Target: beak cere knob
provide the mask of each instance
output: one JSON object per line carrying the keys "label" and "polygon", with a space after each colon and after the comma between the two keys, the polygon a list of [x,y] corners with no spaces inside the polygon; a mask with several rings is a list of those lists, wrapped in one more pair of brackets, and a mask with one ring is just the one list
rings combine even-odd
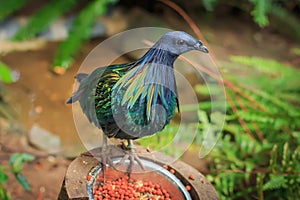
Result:
{"label": "beak cere knob", "polygon": [[194,45],[196,51],[197,50],[202,51],[202,52],[207,53],[209,52],[206,46],[204,46],[201,40],[197,40],[199,41]]}

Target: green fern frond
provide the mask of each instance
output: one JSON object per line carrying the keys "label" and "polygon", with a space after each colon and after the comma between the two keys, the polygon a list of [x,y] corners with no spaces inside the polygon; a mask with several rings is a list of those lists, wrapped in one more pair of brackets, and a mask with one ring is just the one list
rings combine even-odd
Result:
{"label": "green fern frond", "polygon": [[283,152],[282,159],[281,163],[283,168],[286,170],[288,169],[288,165],[290,164],[290,158],[291,154],[290,156],[289,144],[286,142],[283,147]]}
{"label": "green fern frond", "polygon": [[285,69],[285,70],[290,68],[290,66],[284,64],[272,59],[268,59],[259,57],[255,57],[239,56],[230,56],[230,60],[233,62],[248,66],[254,68],[259,71],[271,76],[278,76],[281,72],[285,73],[287,73],[282,70]]}
{"label": "green fern frond", "polygon": [[[298,40],[299,43],[300,39],[300,26],[299,19],[298,17],[294,15],[288,10],[275,4],[273,4],[270,10],[270,12],[277,20],[281,22],[277,24],[275,23],[272,24],[280,31]],[[299,0],[298,2],[298,7],[299,5]],[[281,28],[284,26],[286,28]]]}
{"label": "green fern frond", "polygon": [[72,28],[67,39],[59,46],[52,68],[55,72],[60,73],[64,73],[65,70],[71,65],[73,61],[73,57],[77,54],[83,42],[87,40],[90,36],[92,32],[93,26],[97,19],[97,17],[102,15],[106,12],[108,5],[116,2],[118,0],[96,0],[91,2],[88,6],[81,11],[72,24]]}
{"label": "green fern frond", "polygon": [[28,0],[0,0],[0,20],[4,19],[5,18],[12,13],[17,10],[21,8],[26,4]]}
{"label": "green fern frond", "polygon": [[249,1],[253,2],[254,8],[251,14],[253,17],[255,22],[261,27],[263,27],[269,24],[269,21],[267,15],[269,11],[270,7],[270,1],[268,0],[251,0]]}
{"label": "green fern frond", "polygon": [[11,83],[14,82],[14,78],[13,77],[12,72],[8,66],[2,62],[0,60],[0,81],[7,83]]}
{"label": "green fern frond", "polygon": [[263,186],[263,189],[264,191],[269,190],[273,190],[281,188],[285,188],[286,186],[286,182],[285,175],[281,174],[270,174],[270,180],[266,182]]}
{"label": "green fern frond", "polygon": [[291,54],[292,53],[296,55],[300,56],[300,48],[292,48],[291,50]]}
{"label": "green fern frond", "polygon": [[277,164],[278,160],[277,162],[278,156],[278,148],[277,144],[275,144],[272,149],[271,154],[269,167],[271,172],[273,173],[276,172],[277,166]]}
{"label": "green fern frond", "polygon": [[[271,94],[273,93],[269,92],[268,92],[260,90],[253,90],[254,93],[255,91],[256,99],[260,99],[259,98],[264,101],[267,101],[275,106],[285,112],[291,117],[299,117],[300,115],[300,111],[295,109],[295,106],[290,104],[279,98]],[[273,112],[271,111],[275,110],[271,108],[271,104],[267,107],[271,109],[269,111]],[[248,91],[246,92],[250,94]],[[276,114],[278,113],[273,113]],[[253,93],[252,94],[253,96]]]}
{"label": "green fern frond", "polygon": [[274,118],[268,116],[258,112],[250,112],[242,110],[240,110],[236,113],[237,117],[239,117],[245,120],[245,121],[252,122],[269,123],[274,123]]}
{"label": "green fern frond", "polygon": [[49,25],[52,22],[57,18],[61,16],[64,13],[69,10],[75,5],[76,1],[74,0],[67,0],[61,1],[53,0],[41,9],[34,15],[30,18],[29,22],[16,33],[12,39],[18,41],[22,40],[26,40],[34,37],[39,33],[45,30]]}
{"label": "green fern frond", "polygon": [[203,6],[204,6],[206,10],[210,11],[214,11],[213,10],[215,6],[218,1],[219,0],[202,0]]}

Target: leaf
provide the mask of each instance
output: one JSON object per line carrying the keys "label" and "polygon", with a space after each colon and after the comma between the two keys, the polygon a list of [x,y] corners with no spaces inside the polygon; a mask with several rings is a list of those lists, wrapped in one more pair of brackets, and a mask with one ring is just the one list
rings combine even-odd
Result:
{"label": "leaf", "polygon": [[203,4],[203,5],[205,8],[205,9],[209,11],[213,11],[214,8],[218,0],[202,0]]}
{"label": "leaf", "polygon": [[89,38],[92,32],[93,26],[98,16],[105,14],[108,5],[116,2],[116,0],[96,0],[90,2],[87,7],[82,10],[73,22],[71,32],[70,30],[69,36],[59,47],[52,67],[53,71],[59,74],[64,72],[71,65],[73,61],[73,57],[77,54],[83,42]]}
{"label": "leaf", "polygon": [[22,170],[24,162],[31,161],[35,159],[35,157],[29,154],[25,153],[17,153],[13,154],[10,158],[10,164],[12,168],[12,172],[15,173],[20,173]]}
{"label": "leaf", "polygon": [[20,173],[16,173],[18,174],[15,174],[15,176],[17,180],[20,184],[25,190],[31,190],[31,187],[28,182],[26,177]]}
{"label": "leaf", "polygon": [[236,63],[242,64],[243,65],[250,66],[250,67],[260,71],[261,72],[265,73],[271,76],[276,76],[280,73],[281,73],[283,69],[285,69],[289,70],[290,66],[284,64],[272,59],[268,59],[259,57],[252,56],[254,57],[240,56],[230,56],[230,60]]}
{"label": "leaf", "polygon": [[0,63],[0,81],[2,81],[6,83],[10,83],[14,82],[13,78],[12,73],[8,66],[1,62]]}
{"label": "leaf", "polygon": [[263,189],[264,191],[269,190],[273,190],[281,188],[285,188],[286,186],[286,184],[285,175],[281,174],[270,174],[270,180],[266,182],[263,186]]}
{"label": "leaf", "polygon": [[[295,13],[288,9],[286,9],[278,4],[274,4],[276,3],[272,4],[270,11],[272,15],[276,18],[277,24],[280,20],[280,22],[277,26],[277,30],[281,31],[284,33],[293,37],[299,42],[300,40],[300,27],[299,18]],[[298,8],[299,6],[299,0],[298,2]],[[285,1],[288,3],[289,3],[289,1]],[[281,27],[285,27],[284,29]]]}
{"label": "leaf", "polygon": [[8,180],[8,176],[5,174],[4,169],[1,165],[0,168],[0,185]]}
{"label": "leaf", "polygon": [[48,27],[50,23],[67,11],[69,10],[75,5],[76,1],[74,0],[67,0],[61,1],[53,0],[45,6],[32,16],[27,24],[20,29],[18,31],[14,36],[13,39],[17,41],[29,39],[34,37],[39,33],[43,31]]}
{"label": "leaf", "polygon": [[0,199],[3,200],[10,200],[11,199],[6,190],[0,185]]}
{"label": "leaf", "polygon": [[6,17],[10,14],[24,6],[28,0],[0,0],[0,20],[4,19]]}
{"label": "leaf", "polygon": [[300,56],[300,48],[292,48],[291,51],[292,53],[298,56]]}
{"label": "leaf", "polygon": [[253,17],[255,22],[261,27],[263,27],[269,24],[269,19],[268,21],[267,13],[269,12],[270,2],[269,0],[252,0],[250,1],[254,3],[254,8],[251,14]]}
{"label": "leaf", "polygon": [[275,172],[276,172],[277,165],[278,153],[278,148],[277,144],[274,144],[273,149],[272,147],[270,162],[269,167],[270,165],[270,171],[274,173]]}

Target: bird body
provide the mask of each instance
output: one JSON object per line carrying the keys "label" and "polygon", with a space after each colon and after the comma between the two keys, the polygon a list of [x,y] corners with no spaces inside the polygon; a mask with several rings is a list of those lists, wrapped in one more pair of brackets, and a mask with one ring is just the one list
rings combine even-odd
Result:
{"label": "bird body", "polygon": [[198,50],[208,53],[207,49],[199,39],[199,42],[185,32],[177,31],[166,33],[153,47],[148,50],[146,54],[136,61],[131,63],[119,64],[102,67],[96,69],[90,74],[78,74],[76,78],[80,84],[78,89],[66,103],[79,102],[83,111],[88,118],[90,122],[101,128],[106,136],[122,139],[135,139],[151,135],[161,130],[168,124],[175,114],[177,108],[179,111],[178,97],[173,64],[179,55],[191,50]]}

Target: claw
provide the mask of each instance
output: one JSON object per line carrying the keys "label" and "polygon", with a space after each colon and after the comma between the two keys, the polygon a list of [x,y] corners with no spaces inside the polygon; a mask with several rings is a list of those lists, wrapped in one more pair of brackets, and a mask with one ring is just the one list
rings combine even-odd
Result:
{"label": "claw", "polygon": [[108,165],[113,168],[115,169],[115,165],[112,160],[110,156],[111,155],[111,151],[110,146],[106,146],[105,148],[101,148],[103,149],[95,155],[94,153],[94,155],[100,159],[101,167],[102,167],[103,177],[103,181],[105,182],[106,177],[106,173],[107,165]]}
{"label": "claw", "polygon": [[128,151],[129,150],[125,151],[125,155],[124,156],[116,165],[116,167],[123,165],[124,165],[126,160],[129,160],[129,164],[126,171],[129,175],[129,177],[132,172],[135,161],[136,161],[138,165],[139,165],[142,170],[146,170],[145,169],[140,159],[136,153],[135,154],[132,150]]}

